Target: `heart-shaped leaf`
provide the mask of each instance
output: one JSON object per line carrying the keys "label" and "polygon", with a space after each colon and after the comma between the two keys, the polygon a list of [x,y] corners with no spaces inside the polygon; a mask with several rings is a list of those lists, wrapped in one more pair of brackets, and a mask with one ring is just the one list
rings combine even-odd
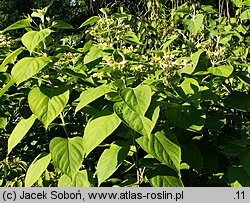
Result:
{"label": "heart-shaped leaf", "polygon": [[208,72],[211,73],[216,76],[225,77],[229,77],[233,72],[234,68],[230,65],[222,65],[224,66],[212,67],[208,68]]}
{"label": "heart-shaped leaf", "polygon": [[135,131],[143,135],[148,136],[149,136],[153,129],[155,123],[148,118],[144,116],[137,113],[130,108],[124,101],[115,103],[114,108],[115,113],[119,116],[119,118],[123,120],[127,125]]}
{"label": "heart-shaped leaf", "polygon": [[62,138],[58,137],[52,139],[49,146],[53,162],[54,165],[58,167],[61,171],[72,179],[75,176],[82,164],[84,152],[83,145],[83,139],[80,137],[76,137],[69,139]]}
{"label": "heart-shaped leaf", "polygon": [[50,29],[42,29],[44,30],[36,31],[30,31],[26,33],[22,36],[21,40],[24,46],[29,50],[30,54],[33,52],[34,48],[48,36],[50,35],[51,31]]}
{"label": "heart-shaped leaf", "polygon": [[202,14],[198,14],[198,15],[194,17],[196,18],[188,19],[184,19],[183,21],[185,25],[186,25],[188,30],[194,35],[198,34],[197,33],[200,29],[203,23],[204,15]]}
{"label": "heart-shaped leaf", "polygon": [[46,57],[37,57],[39,58],[31,57],[26,57],[24,58],[23,58],[16,63],[12,69],[11,74],[13,78],[14,81],[19,85],[20,83],[25,81],[30,78],[36,74],[46,66],[50,61],[50,59]]}
{"label": "heart-shaped leaf", "polygon": [[30,91],[28,95],[28,102],[31,110],[44,125],[47,130],[48,125],[60,114],[66,105],[68,101],[69,97],[69,90],[64,87],[58,88],[36,87]]}
{"label": "heart-shaped leaf", "polygon": [[123,100],[132,110],[141,115],[144,115],[146,112],[150,104],[151,100],[151,88],[147,85],[140,85],[135,88],[123,88],[120,94]]}

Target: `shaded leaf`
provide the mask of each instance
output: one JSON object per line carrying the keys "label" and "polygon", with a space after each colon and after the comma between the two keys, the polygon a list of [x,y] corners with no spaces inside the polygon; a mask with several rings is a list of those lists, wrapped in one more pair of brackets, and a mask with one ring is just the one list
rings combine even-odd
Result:
{"label": "shaded leaf", "polygon": [[200,173],[203,167],[204,161],[203,157],[196,143],[192,142],[188,142],[190,143],[186,143],[182,144],[181,150],[182,152],[182,162],[186,163],[191,167]]}
{"label": "shaded leaf", "polygon": [[183,128],[187,130],[194,131],[196,132],[201,130],[203,127],[205,123],[206,116],[205,112],[201,109],[197,109],[191,106],[185,104],[181,105],[177,104],[175,105],[174,105],[167,107],[167,115],[171,122],[175,124],[177,126]]}
{"label": "shaded leaf", "polygon": [[228,97],[223,100],[225,106],[233,108],[238,110],[245,111],[249,112],[250,110],[250,95],[247,94],[242,92],[232,92]]}
{"label": "shaded leaf", "polygon": [[131,128],[142,135],[149,136],[152,130],[153,130],[154,124],[151,120],[144,116],[137,113],[130,108],[126,103],[122,101],[123,102],[116,102],[114,106],[114,110],[115,112],[119,117],[121,119]]}
{"label": "shaded leaf", "polygon": [[250,177],[250,160],[249,162],[250,158],[250,151],[248,150],[244,150],[240,152],[240,161],[243,166],[243,168],[248,174]]}
{"label": "shaded leaf", "polygon": [[146,177],[150,184],[154,187],[182,187],[184,186],[180,178],[172,169],[164,165],[162,165],[146,173]]}
{"label": "shaded leaf", "polygon": [[241,167],[230,167],[227,172],[228,180],[229,180],[229,184],[233,187],[249,187],[250,185],[250,177],[245,170]]}

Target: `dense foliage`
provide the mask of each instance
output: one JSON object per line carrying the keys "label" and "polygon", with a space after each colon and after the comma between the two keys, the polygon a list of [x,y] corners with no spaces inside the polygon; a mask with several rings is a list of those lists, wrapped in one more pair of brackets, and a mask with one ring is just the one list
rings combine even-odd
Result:
{"label": "dense foliage", "polygon": [[[250,83],[249,36],[250,0],[228,0],[212,1],[150,0],[148,1],[132,1],[65,1],[75,9],[79,8],[79,13],[68,19],[58,15],[52,16],[57,1],[36,1],[42,3],[52,3],[48,6],[38,9],[32,9],[32,13],[18,20],[1,31],[0,36],[0,98],[0,186],[118,186],[122,187],[127,186],[250,186],[250,100],[249,89]],[[90,17],[79,22],[82,12]]]}

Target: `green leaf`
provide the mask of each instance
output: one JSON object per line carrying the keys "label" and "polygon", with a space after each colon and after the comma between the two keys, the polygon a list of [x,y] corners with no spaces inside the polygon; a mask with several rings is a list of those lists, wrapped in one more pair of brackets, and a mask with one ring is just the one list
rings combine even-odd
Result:
{"label": "green leaf", "polygon": [[229,107],[242,111],[249,112],[250,110],[250,95],[242,92],[232,92],[226,99],[225,98],[223,102],[225,106]]}
{"label": "green leaf", "polygon": [[243,5],[243,1],[241,0],[232,0],[230,1],[234,3],[233,4],[237,7],[241,8]]}
{"label": "green leaf", "polygon": [[30,118],[26,119],[22,119],[15,127],[10,136],[8,139],[8,155],[12,150],[22,139],[27,133],[30,129],[34,123],[36,119],[36,117],[33,113]]}
{"label": "green leaf", "polygon": [[120,95],[123,100],[132,110],[141,115],[145,115],[146,112],[150,104],[151,100],[151,88],[147,85],[140,85],[135,88],[125,88],[121,90]]}
{"label": "green leaf", "polygon": [[129,31],[124,35],[123,39],[129,43],[134,44],[141,44],[141,43],[138,38],[133,31]]}
{"label": "green leaf", "polygon": [[120,165],[124,160],[126,158],[130,148],[129,146],[120,146],[112,143],[109,149],[105,149],[97,163],[97,167],[96,171],[98,180],[98,186],[100,186],[100,184],[106,180],[117,170]]}
{"label": "green leaf", "polygon": [[162,165],[146,173],[146,179],[148,180],[152,187],[182,187],[184,186],[181,180],[175,172],[170,168],[164,165]]}
{"label": "green leaf", "polygon": [[67,88],[63,87],[59,88],[35,87],[29,92],[28,97],[28,102],[31,110],[44,125],[46,129],[49,125],[62,111],[66,105],[69,99],[69,91]]}
{"label": "green leaf", "polygon": [[16,50],[10,53],[4,60],[0,66],[0,71],[9,63],[15,60],[16,58],[24,49],[25,48],[21,47]]}
{"label": "green leaf", "polygon": [[216,76],[225,77],[229,77],[233,72],[234,68],[230,65],[222,65],[224,66],[212,67],[208,68],[208,72],[211,73]]}
{"label": "green leaf", "polygon": [[250,9],[248,9],[244,11],[243,12],[240,16],[241,20],[249,20],[250,18]]}
{"label": "green leaf", "polygon": [[58,167],[61,171],[72,179],[73,179],[76,174],[81,166],[82,164],[84,153],[83,143],[83,139],[80,137],[76,137],[68,139],[58,137],[54,137],[51,141],[49,146],[53,162],[54,165]]}
{"label": "green leaf", "polygon": [[142,135],[149,136],[151,132],[153,129],[155,123],[148,118],[144,116],[137,113],[131,109],[123,100],[122,102],[118,102],[114,104],[114,110],[115,112],[119,117],[121,119],[131,128]]}
{"label": "green leaf", "polygon": [[54,20],[51,27],[53,28],[66,29],[73,29],[75,28],[71,25],[63,21],[59,20],[55,20],[55,22]]}
{"label": "green leaf", "polygon": [[227,174],[229,182],[232,187],[236,186],[237,187],[249,187],[250,185],[250,177],[245,170],[241,167],[230,167],[228,170]]}
{"label": "green leaf", "polygon": [[174,41],[178,38],[178,35],[172,35],[172,36],[168,38],[168,40],[164,43],[163,43],[161,47],[162,47],[162,50],[164,50]]}
{"label": "green leaf", "polygon": [[198,34],[197,33],[200,29],[203,23],[204,15],[200,14],[199,14],[194,17],[196,18],[190,19],[184,19],[183,21],[185,25],[186,25],[188,30],[194,35]]}
{"label": "green leaf", "polygon": [[86,170],[80,170],[82,171],[78,171],[75,176],[74,176],[72,180],[70,177],[65,174],[61,176],[58,183],[58,187],[90,187],[92,185],[90,181],[89,182],[88,171]]}
{"label": "green leaf", "polygon": [[13,79],[18,85],[23,82],[30,78],[36,74],[46,66],[50,61],[50,59],[46,57],[37,57],[39,58],[31,57],[27,57],[23,58],[16,63],[12,69],[11,74],[13,78]]}
{"label": "green leaf", "polygon": [[200,173],[203,167],[204,161],[203,157],[196,143],[192,142],[188,142],[190,143],[186,143],[182,144],[182,162],[186,163],[194,169]]}
{"label": "green leaf", "polygon": [[239,72],[235,75],[237,75],[237,77],[241,79],[246,85],[250,86],[250,77],[247,76],[247,72],[245,75],[243,72]]}
{"label": "green leaf", "polygon": [[6,130],[6,127],[8,123],[7,117],[0,117],[0,129]]}
{"label": "green leaf", "polygon": [[83,27],[88,25],[92,25],[97,22],[100,18],[97,16],[93,16],[91,17],[84,22],[83,22],[79,28],[79,29]]}
{"label": "green leaf", "polygon": [[192,65],[189,65],[185,66],[179,70],[180,75],[181,74],[184,73],[188,74],[192,74],[195,70],[199,62],[201,54],[205,51],[203,50],[198,50],[198,51],[194,53],[191,55]]}
{"label": "green leaf", "polygon": [[205,124],[207,128],[215,132],[218,132],[226,123],[226,117],[221,113],[217,113],[217,112],[215,113],[207,113],[206,124]]}
{"label": "green leaf", "polygon": [[181,83],[180,88],[177,88],[176,90],[181,97],[191,104],[192,104],[196,107],[198,107],[200,105],[201,93],[199,84],[195,79],[191,78],[187,78]]}
{"label": "green leaf", "polygon": [[173,169],[178,173],[179,173],[180,168],[181,154],[181,150],[179,146],[175,143],[170,140],[167,136],[173,136],[172,132],[171,131],[167,132],[166,137],[162,132],[158,132],[153,135],[154,134],[150,134],[147,138],[146,136],[142,136],[136,139],[136,142],[148,153],[161,162],[165,164],[169,167]]}
{"label": "green leaf", "polygon": [[2,33],[6,32],[7,31],[18,29],[22,28],[26,28],[31,27],[30,23],[30,19],[23,19],[21,20],[20,20],[14,23],[3,30]]}
{"label": "green leaf", "polygon": [[31,164],[28,169],[26,174],[25,181],[25,187],[31,187],[40,177],[44,171],[45,171],[49,164],[51,160],[51,154],[46,153],[42,152],[43,153],[39,154]]}
{"label": "green leaf", "polygon": [[92,46],[87,54],[84,58],[84,63],[88,68],[92,68],[99,64],[101,61],[104,54],[102,49],[100,47],[96,46]]}
{"label": "green leaf", "polygon": [[86,156],[103,141],[111,134],[115,131],[116,127],[117,129],[121,122],[121,121],[117,115],[106,110],[104,110],[96,114],[94,118],[90,120],[87,124],[84,131],[83,142],[84,148],[86,155]]}
{"label": "green leaf", "polygon": [[22,36],[21,40],[24,46],[29,50],[30,54],[33,52],[34,48],[48,36],[50,35],[51,31],[50,29],[44,29],[40,31],[30,31],[26,33]]}
{"label": "green leaf", "polygon": [[80,97],[76,100],[79,101],[79,102],[76,108],[75,113],[76,113],[81,109],[90,103],[107,93],[112,91],[108,85],[104,84],[104,85],[99,86],[95,88],[89,88],[81,93]]}
{"label": "green leaf", "polygon": [[243,168],[248,174],[250,177],[250,160],[249,162],[250,158],[250,151],[248,150],[244,150],[240,152],[240,161],[243,167]]}
{"label": "green leaf", "polygon": [[185,129],[188,130],[196,132],[201,130],[203,127],[205,123],[206,116],[204,111],[202,109],[198,109],[191,106],[185,104],[181,105],[175,104],[177,105],[169,106],[167,109],[167,115],[171,122],[175,124],[177,126]]}

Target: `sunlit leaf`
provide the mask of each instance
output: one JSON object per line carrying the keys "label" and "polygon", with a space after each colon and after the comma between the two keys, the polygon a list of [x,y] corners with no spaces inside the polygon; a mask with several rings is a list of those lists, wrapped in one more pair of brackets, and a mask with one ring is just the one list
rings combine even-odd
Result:
{"label": "sunlit leaf", "polygon": [[16,58],[24,49],[25,48],[21,47],[16,50],[10,53],[4,60],[0,66],[0,70],[1,70],[9,63],[15,60]]}
{"label": "sunlit leaf", "polygon": [[58,167],[61,171],[72,179],[75,176],[82,164],[84,152],[83,145],[83,139],[80,137],[76,137],[68,139],[64,138],[56,137],[51,140],[51,141],[49,146],[53,163],[54,165]]}
{"label": "sunlit leaf", "polygon": [[120,125],[121,121],[118,116],[114,113],[107,111],[108,110],[103,110],[94,116],[94,118],[90,120],[85,127],[83,139],[84,150],[87,156],[94,148],[95,148],[105,139],[111,134],[113,133],[116,128]]}
{"label": "sunlit leaf", "polygon": [[39,58],[31,57],[25,57],[18,61],[14,66],[11,71],[11,76],[12,74],[13,79],[18,85],[23,82],[30,78],[36,74],[44,68],[50,61],[50,59],[46,57],[37,57]]}
{"label": "sunlit leaf", "polygon": [[104,151],[101,156],[97,164],[97,172],[98,184],[100,187],[100,184],[110,177],[117,169],[124,160],[126,157],[129,151],[130,147],[128,146],[120,146],[115,144],[111,144],[110,148],[105,150]]}
{"label": "sunlit leaf", "polygon": [[194,35],[198,34],[197,33],[200,29],[203,23],[204,16],[203,14],[199,14],[194,17],[196,18],[188,19],[184,19],[183,21],[185,25],[186,25],[188,30]]}
{"label": "sunlit leaf", "polygon": [[110,87],[109,86],[104,84],[104,85],[99,86],[95,88],[90,88],[82,92],[80,96],[77,100],[79,102],[76,108],[75,113],[77,112],[85,106],[107,93],[111,91]]}
{"label": "sunlit leaf", "polygon": [[37,117],[33,114],[30,118],[26,119],[24,119],[20,120],[18,124],[15,127],[10,136],[8,140],[8,155],[16,145],[20,142],[30,129],[34,123]]}
{"label": "sunlit leaf", "polygon": [[84,22],[80,25],[79,29],[83,27],[88,25],[92,25],[98,21],[99,19],[99,17],[97,16],[93,16],[91,17]]}
{"label": "sunlit leaf", "polygon": [[[158,133],[152,134],[148,137],[144,136],[142,136],[136,139],[136,142],[148,153],[161,162],[165,164],[169,167],[173,169],[178,173],[179,173],[180,167],[181,155],[181,151],[180,147],[161,132],[156,132]],[[172,133],[170,130],[168,133]]]}
{"label": "sunlit leaf", "polygon": [[44,153],[39,154],[31,164],[28,169],[26,174],[25,181],[25,187],[31,187],[40,177],[44,171],[45,171],[49,164],[51,160],[51,154],[49,154],[42,152]]}
{"label": "sunlit leaf", "polygon": [[211,67],[208,69],[208,73],[209,72],[216,76],[225,77],[229,77],[233,72],[234,68],[230,65],[225,65],[216,67]]}
{"label": "sunlit leaf", "polygon": [[50,35],[51,31],[50,29],[42,29],[44,30],[36,31],[30,31],[26,33],[22,36],[21,40],[24,45],[29,51],[31,53],[33,52],[34,48],[48,36]]}
{"label": "sunlit leaf", "polygon": [[28,102],[31,110],[44,125],[47,130],[48,125],[60,114],[66,105],[69,99],[69,91],[67,88],[63,87],[59,88],[35,87],[29,92],[28,97]]}

